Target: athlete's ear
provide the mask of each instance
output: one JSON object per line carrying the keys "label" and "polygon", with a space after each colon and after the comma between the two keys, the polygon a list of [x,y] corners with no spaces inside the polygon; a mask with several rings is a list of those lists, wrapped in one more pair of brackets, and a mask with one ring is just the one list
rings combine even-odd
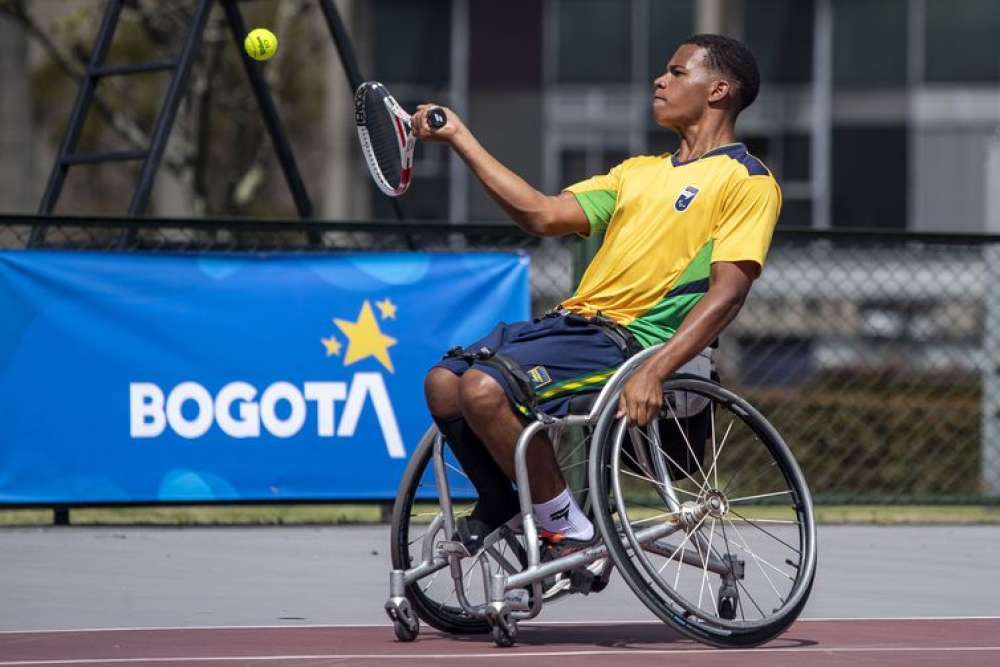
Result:
{"label": "athlete's ear", "polygon": [[731,96],[734,92],[733,87],[727,79],[717,79],[712,82],[708,99],[710,103],[717,103],[723,101],[727,96]]}

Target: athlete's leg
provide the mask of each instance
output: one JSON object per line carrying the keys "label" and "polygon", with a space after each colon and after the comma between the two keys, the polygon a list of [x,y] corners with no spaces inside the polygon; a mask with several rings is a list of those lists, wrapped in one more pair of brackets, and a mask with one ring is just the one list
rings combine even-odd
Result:
{"label": "athlete's leg", "polygon": [[478,493],[480,500],[472,512],[471,516],[484,522],[492,529],[502,524],[518,513],[519,507],[516,495],[509,480],[464,418],[461,410],[459,393],[460,377],[446,368],[434,367],[425,378],[425,391],[428,407],[436,424]]}
{"label": "athlete's leg", "polygon": [[[460,400],[462,413],[473,430],[486,445],[493,457],[510,479],[515,480],[514,454],[518,438],[524,427],[524,422],[514,411],[503,389],[492,377],[475,369],[471,369],[462,376],[460,383]],[[551,443],[545,434],[537,434],[528,449],[526,460],[530,475],[530,490],[535,503],[545,502],[560,494],[567,487],[560,473]]]}
{"label": "athlete's leg", "polygon": [[[570,540],[579,543],[588,543],[594,536],[594,528],[571,494],[560,472],[551,441],[545,434],[539,433],[533,439],[526,454],[526,463],[529,470],[529,482],[533,503],[533,512],[546,539]],[[523,419],[514,412],[504,391],[493,377],[472,368],[463,375],[460,386],[460,396],[463,413],[469,423],[489,449],[492,455],[511,479],[515,479],[515,452],[518,439],[524,427]]]}

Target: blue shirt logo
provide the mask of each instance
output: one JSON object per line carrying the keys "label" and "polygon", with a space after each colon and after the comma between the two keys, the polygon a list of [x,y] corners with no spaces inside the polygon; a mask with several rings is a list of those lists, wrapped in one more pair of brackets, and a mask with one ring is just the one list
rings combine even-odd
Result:
{"label": "blue shirt logo", "polygon": [[675,211],[682,212],[687,210],[689,206],[700,190],[694,186],[688,185],[682,190],[674,204]]}

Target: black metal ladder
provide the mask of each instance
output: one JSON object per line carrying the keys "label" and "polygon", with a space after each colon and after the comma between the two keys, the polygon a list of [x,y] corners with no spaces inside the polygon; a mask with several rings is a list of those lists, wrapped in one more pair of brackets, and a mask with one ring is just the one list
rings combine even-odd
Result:
{"label": "black metal ladder", "polygon": [[[108,0],[92,52],[77,94],[65,134],[62,141],[38,211],[41,216],[53,213],[70,166],[126,161],[142,161],[141,172],[127,212],[128,217],[144,216],[152,188],[199,48],[207,21],[216,0],[198,0],[190,25],[180,52],[175,58],[136,64],[104,65],[123,7],[123,0]],[[163,104],[155,120],[148,149],[81,153],[76,152],[81,133],[93,100],[98,82],[103,78],[173,70]],[[304,185],[266,80],[261,73],[259,65],[243,53],[242,45],[247,28],[235,0],[220,0],[235,41],[243,57],[243,62],[290,189],[300,218],[312,217],[313,207]],[[38,224],[32,231],[29,247],[42,244],[47,227]],[[331,11],[336,25],[341,26],[339,16],[329,0],[320,0],[329,22]],[[353,78],[357,77],[353,51],[348,40],[346,47],[355,70]]]}

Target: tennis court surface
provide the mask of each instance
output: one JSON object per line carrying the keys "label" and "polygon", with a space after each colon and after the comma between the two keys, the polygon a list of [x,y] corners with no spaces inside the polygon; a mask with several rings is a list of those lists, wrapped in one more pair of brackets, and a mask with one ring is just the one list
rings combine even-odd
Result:
{"label": "tennis court surface", "polygon": [[389,626],[347,626],[125,629],[0,633],[0,667],[38,665],[191,664],[236,665],[248,664],[347,665],[449,664],[470,661],[486,664],[605,665],[716,665],[985,665],[1000,662],[1000,617],[988,618],[913,619],[817,619],[800,621],[780,638],[761,648],[732,650],[712,649],[680,637],[660,623],[611,623],[523,624],[517,646],[506,649],[495,648],[487,636],[446,636],[425,629],[414,643],[396,643]]}

